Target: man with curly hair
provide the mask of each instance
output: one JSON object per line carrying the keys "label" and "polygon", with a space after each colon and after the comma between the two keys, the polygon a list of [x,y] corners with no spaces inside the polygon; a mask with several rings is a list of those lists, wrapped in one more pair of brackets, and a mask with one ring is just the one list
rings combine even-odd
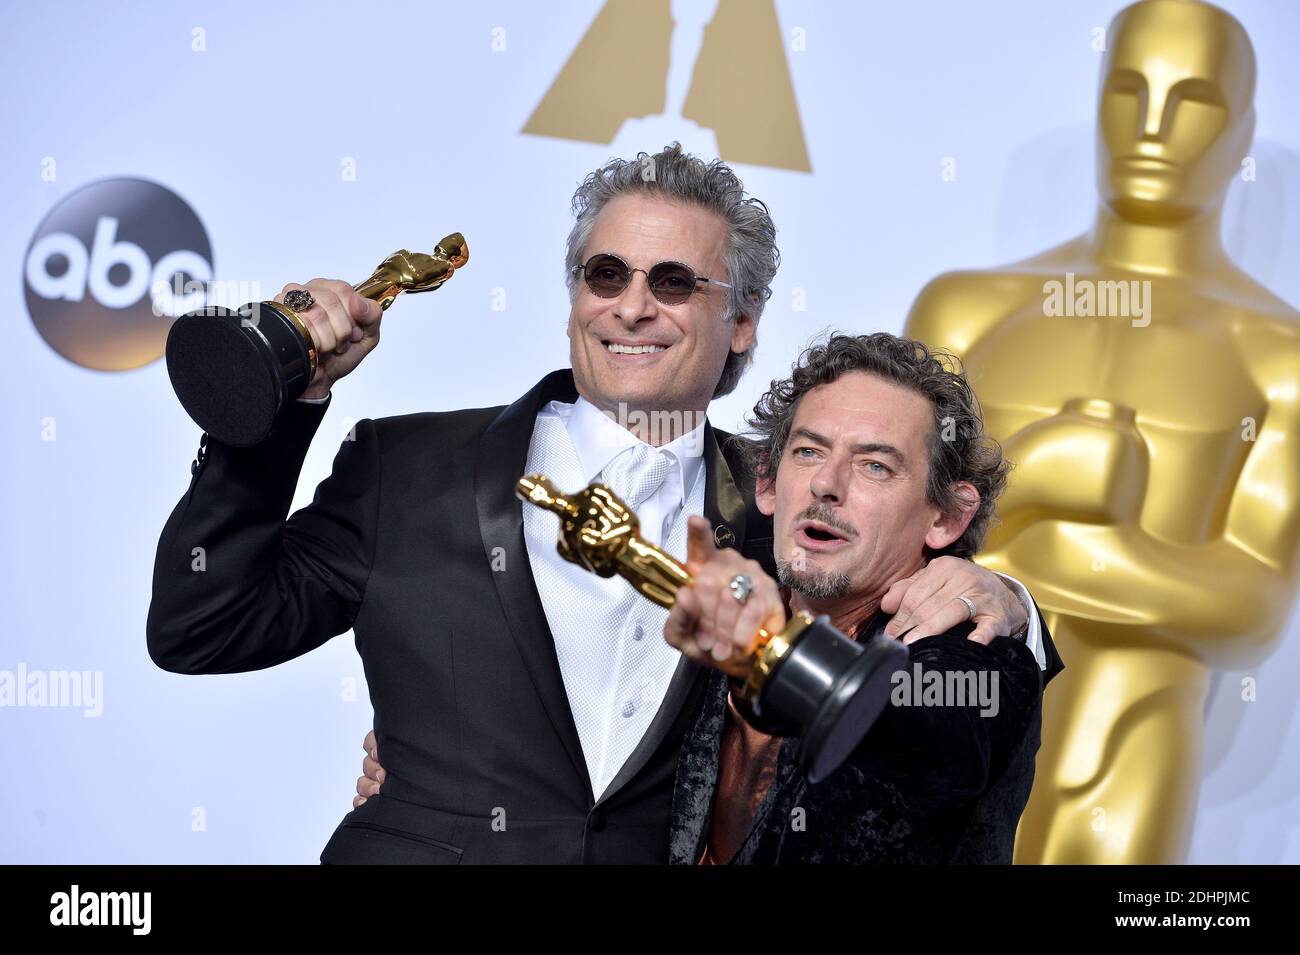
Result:
{"label": "man with curly hair", "polygon": [[[755,561],[714,547],[703,522],[689,521],[688,565],[696,581],[682,590],[665,626],[665,639],[689,658],[716,669],[678,764],[670,853],[672,862],[1010,863],[1017,823],[1029,796],[1039,738],[1042,686],[1062,668],[1056,656],[1043,674],[1025,643],[1000,636],[985,645],[967,639],[973,625],[965,620],[936,635],[908,636],[909,664],[894,674],[890,703],[843,767],[812,785],[793,759],[798,741],[769,737],[750,723],[754,715],[732,693],[732,682],[744,677],[759,627],[779,633],[793,610],[828,616],[837,628],[860,639],[882,632],[890,617],[880,604],[892,586],[941,554],[970,559],[982,543],[1009,468],[996,442],[985,435],[978,404],[964,376],[919,342],[882,333],[859,336],[835,335],[805,351],[788,379],[776,381],[755,408],[746,456],[754,469],[757,507],[773,519],[776,581]],[[744,599],[734,596],[731,581],[745,574],[756,585]]]}

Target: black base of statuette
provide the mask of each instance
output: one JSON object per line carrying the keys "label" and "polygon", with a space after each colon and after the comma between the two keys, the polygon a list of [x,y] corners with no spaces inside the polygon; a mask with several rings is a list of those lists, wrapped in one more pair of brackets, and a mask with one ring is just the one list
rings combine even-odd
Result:
{"label": "black base of statuette", "polygon": [[210,437],[232,446],[247,447],[261,442],[271,433],[285,405],[305,392],[312,372],[309,347],[293,321],[267,302],[249,304],[237,311],[214,306],[182,316],[173,323],[166,344],[166,362],[171,383],[185,411]]}
{"label": "black base of statuette", "polygon": [[821,781],[835,771],[858,745],[889,701],[893,673],[906,664],[908,653],[899,642],[877,635],[857,643],[832,626],[827,615],[817,617],[799,636],[766,683],[754,709],[761,721],[778,734],[801,737],[796,760],[813,784]]}

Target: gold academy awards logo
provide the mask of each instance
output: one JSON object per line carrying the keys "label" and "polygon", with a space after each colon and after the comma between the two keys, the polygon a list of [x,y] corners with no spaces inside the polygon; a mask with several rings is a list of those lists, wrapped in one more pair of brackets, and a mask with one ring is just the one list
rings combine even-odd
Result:
{"label": "gold academy awards logo", "polygon": [[702,142],[716,136],[715,154],[727,161],[812,172],[773,0],[716,0],[714,5],[660,0],[607,0],[526,124],[522,132],[607,145],[623,139],[634,149],[675,139],[703,153]]}

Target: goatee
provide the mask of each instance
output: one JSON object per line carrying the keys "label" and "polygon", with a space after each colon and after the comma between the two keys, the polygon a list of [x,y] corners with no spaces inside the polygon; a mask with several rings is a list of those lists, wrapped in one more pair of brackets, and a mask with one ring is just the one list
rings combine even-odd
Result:
{"label": "goatee", "polygon": [[824,571],[796,570],[791,562],[777,559],[778,582],[806,599],[821,600],[842,598],[848,595],[851,585],[851,581],[848,575]]}

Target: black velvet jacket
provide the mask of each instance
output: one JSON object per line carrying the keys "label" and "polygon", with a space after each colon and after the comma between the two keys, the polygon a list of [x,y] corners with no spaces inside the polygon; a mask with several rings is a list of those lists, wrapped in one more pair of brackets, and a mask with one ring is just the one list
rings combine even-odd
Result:
{"label": "black velvet jacket", "polygon": [[[733,863],[1010,863],[1016,828],[1030,792],[1040,740],[1042,688],[1063,666],[1050,640],[1044,640],[1048,668],[1041,672],[1033,654],[1020,639],[998,637],[987,648],[965,638],[972,628],[968,622],[944,634],[911,643],[906,671],[914,678],[916,664],[924,671],[981,671],[998,674],[997,715],[981,716],[981,704],[906,706],[889,704],[845,765],[819,784],[810,784],[794,763],[798,739],[782,740],[775,778]],[[705,845],[718,774],[720,745],[727,713],[728,679],[714,670],[678,765],[670,835],[670,863],[698,863]],[[881,630],[890,618],[880,613],[864,627],[866,633]]]}

